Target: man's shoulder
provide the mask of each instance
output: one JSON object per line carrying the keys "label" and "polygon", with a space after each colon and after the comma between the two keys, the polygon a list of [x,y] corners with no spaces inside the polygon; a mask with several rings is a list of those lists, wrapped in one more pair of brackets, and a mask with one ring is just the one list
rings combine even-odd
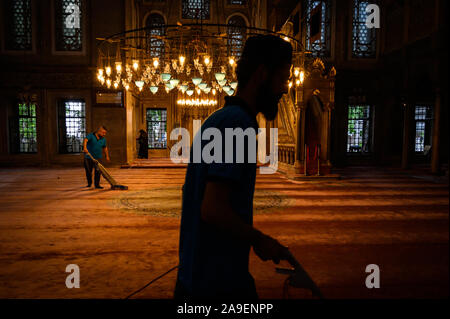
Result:
{"label": "man's shoulder", "polygon": [[205,123],[209,126],[234,127],[253,127],[256,120],[251,117],[246,110],[242,107],[238,105],[227,105],[216,111],[210,115]]}

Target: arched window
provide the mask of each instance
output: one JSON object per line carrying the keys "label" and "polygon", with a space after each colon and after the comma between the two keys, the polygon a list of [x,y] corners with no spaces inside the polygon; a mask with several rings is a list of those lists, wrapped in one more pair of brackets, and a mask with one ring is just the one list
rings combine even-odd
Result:
{"label": "arched window", "polygon": [[84,0],[63,0],[59,1],[55,1],[55,45],[56,51],[83,51],[83,46],[82,40],[83,36],[83,4]]}
{"label": "arched window", "polygon": [[235,15],[229,19],[228,24],[227,32],[228,38],[228,54],[231,56],[240,57],[242,52],[246,36],[246,32],[245,28],[246,24],[244,18],[238,15]]}
{"label": "arched window", "polygon": [[312,52],[313,56],[325,57],[329,57],[331,53],[331,8],[332,0],[304,0],[304,14],[306,27],[305,42],[307,50]]}
{"label": "arched window", "polygon": [[156,13],[151,13],[148,17],[146,21],[146,27],[151,28],[147,30],[147,49],[150,53],[150,56],[155,57],[162,58],[164,54],[164,41],[158,37],[165,35],[165,23],[164,19],[161,15]]}
{"label": "arched window", "polygon": [[4,32],[5,40],[5,45],[7,50],[32,50],[32,7],[31,0],[18,0],[14,1],[10,0],[5,1],[5,22],[4,26],[5,30]]}
{"label": "arched window", "polygon": [[375,58],[376,54],[376,28],[369,29],[366,25],[366,21],[368,14],[366,11],[367,6],[371,3],[376,3],[376,1],[370,0],[372,1],[357,0],[353,0],[353,13],[352,52],[352,56],[356,58]]}

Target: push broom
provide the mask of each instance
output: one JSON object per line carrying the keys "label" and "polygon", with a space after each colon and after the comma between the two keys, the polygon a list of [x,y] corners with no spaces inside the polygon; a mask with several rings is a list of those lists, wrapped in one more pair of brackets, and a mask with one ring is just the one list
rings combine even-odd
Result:
{"label": "push broom", "polygon": [[87,151],[88,156],[93,160],[98,169],[106,180],[108,181],[111,186],[111,189],[116,190],[127,190],[128,188],[128,186],[121,185],[116,182],[115,180],[109,173],[106,169],[98,160],[94,159],[90,153],[88,152]]}

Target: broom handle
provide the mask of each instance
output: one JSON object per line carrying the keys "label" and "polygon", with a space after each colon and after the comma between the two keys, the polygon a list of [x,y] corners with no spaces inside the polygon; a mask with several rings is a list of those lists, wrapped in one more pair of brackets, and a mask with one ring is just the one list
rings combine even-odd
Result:
{"label": "broom handle", "polygon": [[89,150],[87,153],[92,160],[96,163],[98,163],[98,161],[92,157],[92,156],[89,152]]}

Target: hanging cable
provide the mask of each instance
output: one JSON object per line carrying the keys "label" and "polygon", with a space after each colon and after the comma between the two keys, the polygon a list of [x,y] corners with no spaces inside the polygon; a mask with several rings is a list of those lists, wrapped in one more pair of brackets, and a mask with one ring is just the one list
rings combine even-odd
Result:
{"label": "hanging cable", "polygon": [[126,299],[128,299],[139,292],[146,288],[154,282],[163,277],[172,271],[178,268],[180,266],[178,265],[174,267],[167,271],[163,274],[151,280],[151,281],[141,288],[132,293],[125,298]]}

